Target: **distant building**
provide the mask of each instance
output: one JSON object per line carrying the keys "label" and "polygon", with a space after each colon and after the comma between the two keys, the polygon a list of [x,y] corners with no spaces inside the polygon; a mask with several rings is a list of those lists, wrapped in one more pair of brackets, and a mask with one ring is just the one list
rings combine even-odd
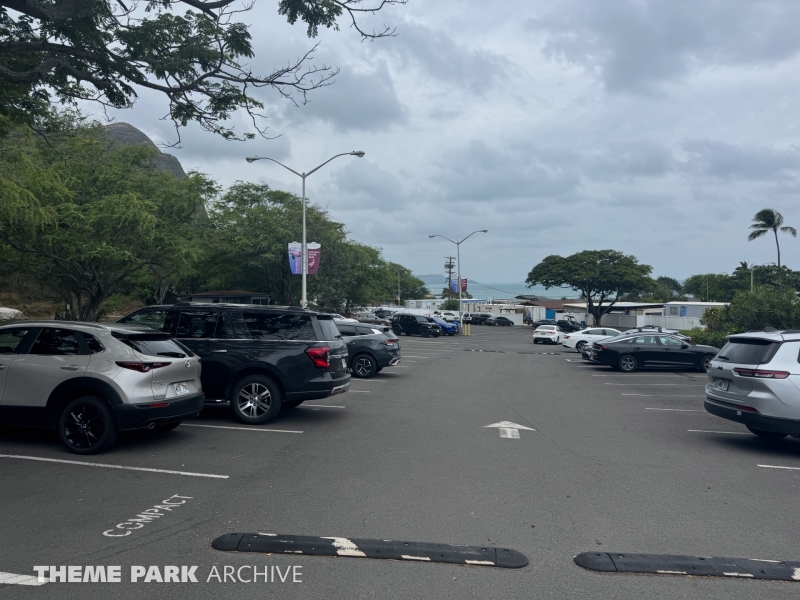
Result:
{"label": "distant building", "polygon": [[712,307],[725,307],[730,303],[722,302],[698,302],[674,301],[665,303],[664,308],[664,314],[667,316],[694,317],[701,318],[705,310]]}
{"label": "distant building", "polygon": [[225,291],[212,291],[193,294],[189,294],[189,300],[193,302],[218,303],[253,304],[266,305],[270,304],[270,297],[268,294],[252,292],[240,290],[229,290]]}

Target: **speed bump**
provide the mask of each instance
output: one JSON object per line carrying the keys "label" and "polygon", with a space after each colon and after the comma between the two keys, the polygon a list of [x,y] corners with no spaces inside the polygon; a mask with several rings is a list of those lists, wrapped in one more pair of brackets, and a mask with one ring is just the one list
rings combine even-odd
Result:
{"label": "speed bump", "polygon": [[433,543],[355,538],[302,536],[265,533],[229,533],[216,538],[212,543],[212,547],[220,551],[351,557],[426,562],[434,562],[503,568],[522,568],[528,564],[528,558],[516,550],[486,546],[463,546]]}

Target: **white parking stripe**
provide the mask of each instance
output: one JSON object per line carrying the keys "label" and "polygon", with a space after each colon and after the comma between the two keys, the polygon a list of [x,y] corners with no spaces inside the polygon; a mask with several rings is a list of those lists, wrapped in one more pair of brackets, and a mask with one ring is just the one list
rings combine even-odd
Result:
{"label": "white parking stripe", "polygon": [[655,394],[644,394],[628,393],[624,393],[620,395],[623,396],[649,397],[660,397],[683,398],[705,398],[705,396],[687,395],[677,395]]}
{"label": "white parking stripe", "polygon": [[229,475],[223,475],[199,473],[157,469],[149,468],[114,465],[48,458],[18,455],[10,455],[0,454],[0,458],[6,458],[56,463],[77,465],[81,466],[127,470],[160,473],[210,478],[229,479]]}
{"label": "white parking stripe", "polygon": [[763,468],[781,469],[786,470],[800,470],[800,467],[777,466],[773,465],[765,465],[759,464],[756,466]]}
{"label": "white parking stripe", "polygon": [[706,412],[705,410],[689,409],[678,409],[658,408],[646,408],[645,410],[665,411],[684,412]]}
{"label": "white parking stripe", "polygon": [[37,576],[13,574],[13,573],[0,572],[0,584],[11,584],[20,585],[37,586],[44,585],[45,581],[39,582]]}
{"label": "white parking stripe", "polygon": [[260,432],[272,432],[285,433],[302,434],[303,431],[271,429],[251,427],[243,427],[223,426],[188,423],[184,423],[180,426],[221,429],[251,431]]}
{"label": "white parking stripe", "polygon": [[368,390],[354,390],[352,389],[347,392],[349,393],[370,393],[370,391]]}
{"label": "white parking stripe", "polygon": [[640,384],[638,383],[609,383],[607,382],[603,385],[612,386],[652,386],[675,387],[705,387],[705,384],[700,384],[660,383],[655,384],[645,383]]}
{"label": "white parking stripe", "polygon": [[701,430],[686,430],[689,432],[709,433],[720,434],[725,434],[746,435],[752,435],[748,432],[741,432],[723,431]]}
{"label": "white parking stripe", "polygon": [[431,358],[430,356],[416,355],[405,355],[403,356],[404,360],[406,358]]}

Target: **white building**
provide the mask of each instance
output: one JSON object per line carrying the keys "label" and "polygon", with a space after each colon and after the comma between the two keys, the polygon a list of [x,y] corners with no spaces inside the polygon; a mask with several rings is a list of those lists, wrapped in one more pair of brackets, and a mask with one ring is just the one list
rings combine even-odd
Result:
{"label": "white building", "polygon": [[726,306],[730,303],[722,302],[698,302],[674,301],[665,303],[664,308],[664,312],[665,316],[691,317],[702,318],[704,311],[708,308],[713,307],[717,307],[721,308]]}

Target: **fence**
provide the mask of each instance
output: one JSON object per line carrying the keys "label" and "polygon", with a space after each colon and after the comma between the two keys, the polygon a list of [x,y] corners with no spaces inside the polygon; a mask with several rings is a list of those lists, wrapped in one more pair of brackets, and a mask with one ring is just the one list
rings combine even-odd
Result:
{"label": "fence", "polygon": [[602,316],[602,325],[619,329],[629,329],[646,325],[660,326],[665,328],[679,330],[679,329],[706,328],[700,323],[700,318],[694,317],[667,316],[655,315],[627,315],[616,313],[611,313]]}

